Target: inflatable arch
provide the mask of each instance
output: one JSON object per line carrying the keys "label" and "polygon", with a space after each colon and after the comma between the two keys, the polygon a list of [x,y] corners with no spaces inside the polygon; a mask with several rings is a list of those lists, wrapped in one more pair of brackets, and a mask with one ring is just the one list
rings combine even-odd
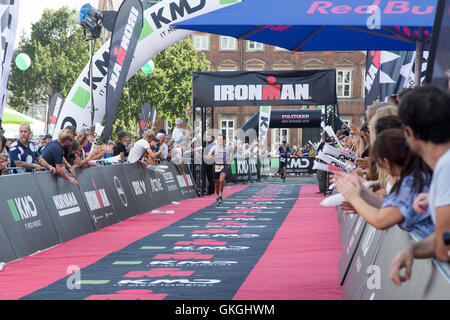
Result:
{"label": "inflatable arch", "polygon": [[[150,60],[159,52],[194,33],[193,31],[172,28],[171,24],[195,17],[241,1],[239,0],[164,0],[152,6],[144,9],[144,26],[127,77],[127,81],[131,78]],[[69,93],[63,106],[54,131],[54,137],[57,137],[59,131],[69,125],[73,125],[79,130],[90,127],[91,121],[90,94],[89,77],[89,62],[76,81]],[[93,58],[93,90],[95,109],[94,123],[102,123],[106,110],[106,83],[108,68],[110,40],[96,52]]]}

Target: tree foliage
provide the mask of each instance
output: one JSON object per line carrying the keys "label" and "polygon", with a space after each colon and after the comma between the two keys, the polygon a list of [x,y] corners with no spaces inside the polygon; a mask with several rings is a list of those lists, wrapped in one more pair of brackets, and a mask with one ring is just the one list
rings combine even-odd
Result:
{"label": "tree foliage", "polygon": [[192,89],[192,72],[210,70],[210,63],[203,53],[198,57],[190,39],[186,39],[177,43],[156,55],[153,59],[155,66],[155,70],[150,74],[144,74],[141,70],[129,80],[124,90],[123,95],[121,100],[113,133],[126,129],[129,133],[134,132],[140,118],[142,105],[146,102],[156,106],[158,111],[158,118],[170,121],[169,125],[173,127],[176,118],[188,119],[188,111],[191,105]]}
{"label": "tree foliage", "polygon": [[33,24],[30,37],[22,36],[18,49],[15,53],[13,59],[20,53],[25,53],[30,56],[32,63],[28,70],[22,71],[13,63],[9,83],[9,89],[12,94],[10,101],[11,106],[21,111],[26,110],[33,104],[45,104],[55,92],[60,92],[66,97],[81,71],[89,61],[89,51],[88,46],[84,41],[83,29],[75,26],[73,22],[76,17],[76,12],[64,7],[57,10],[46,9],[39,21]]}

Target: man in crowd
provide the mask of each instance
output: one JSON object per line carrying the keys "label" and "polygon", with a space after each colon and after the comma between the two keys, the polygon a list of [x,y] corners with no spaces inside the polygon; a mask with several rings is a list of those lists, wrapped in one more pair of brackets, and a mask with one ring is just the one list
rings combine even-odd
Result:
{"label": "man in crowd", "polygon": [[48,134],[43,137],[43,144],[38,148],[38,152],[41,156],[42,154],[43,150],[48,143],[49,142],[52,140],[52,136]]}
{"label": "man in crowd", "polygon": [[[444,244],[443,234],[450,230],[450,189],[448,185],[450,178],[450,94],[434,86],[425,86],[413,89],[400,102],[399,116],[403,122],[408,143],[412,151],[421,156],[422,158],[433,171],[433,175],[429,193],[419,195],[414,202],[414,209],[421,213],[429,212],[435,225],[435,233],[421,241],[410,245],[398,253],[392,263],[390,277],[397,286],[410,278],[413,261],[416,257],[420,259],[435,257],[443,261],[449,261],[450,246]],[[399,271],[403,268],[407,268],[405,276],[401,276]]]}
{"label": "man in crowd", "polygon": [[156,139],[158,139],[159,148],[161,152],[160,156],[159,157],[160,161],[164,161],[167,159],[168,155],[168,147],[165,142],[165,134],[161,132],[160,132],[156,135]]}
{"label": "man in crowd", "polygon": [[130,151],[127,161],[131,163],[139,163],[145,165],[149,164],[154,165],[156,164],[156,160],[159,155],[158,153],[153,151],[151,147],[155,148],[158,140],[155,139],[155,135],[153,130],[147,130],[143,139],[136,141]]}
{"label": "man in crowd", "polygon": [[50,164],[42,157],[38,154],[34,144],[30,142],[31,132],[29,124],[25,123],[20,125],[19,130],[19,139],[10,146],[10,151],[9,155],[10,161],[10,166],[20,168],[22,169],[16,169],[11,173],[19,173],[32,172],[34,168],[34,170],[41,171],[47,169],[54,173],[56,172],[54,167]]}
{"label": "man in crowd", "polygon": [[58,139],[50,141],[46,146],[43,151],[42,157],[51,165],[56,168],[56,172],[57,172],[59,176],[67,180],[73,184],[79,184],[75,178],[74,171],[73,169],[69,164],[69,170],[74,176],[74,177],[70,177],[66,171],[67,166],[64,161],[64,148],[68,146],[73,144],[73,139],[71,134],[66,130],[61,130],[58,135]]}

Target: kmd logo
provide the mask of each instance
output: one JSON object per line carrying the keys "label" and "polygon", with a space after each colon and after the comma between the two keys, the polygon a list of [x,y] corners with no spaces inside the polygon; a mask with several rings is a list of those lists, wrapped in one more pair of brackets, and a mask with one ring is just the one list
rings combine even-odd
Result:
{"label": "kmd logo", "polygon": [[289,161],[290,159],[289,167],[292,168],[306,169],[309,168],[310,164],[310,163],[309,159],[305,158],[297,158],[299,159],[290,158]]}
{"label": "kmd logo", "polygon": [[127,207],[128,205],[127,198],[121,183],[119,179],[115,176],[114,177],[114,184],[115,186],[120,199],[124,206]]}

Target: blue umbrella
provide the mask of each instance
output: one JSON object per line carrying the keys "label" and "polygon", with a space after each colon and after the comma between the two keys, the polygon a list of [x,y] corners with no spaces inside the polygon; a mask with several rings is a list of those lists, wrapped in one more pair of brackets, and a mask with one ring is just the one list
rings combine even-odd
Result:
{"label": "blue umbrella", "polygon": [[[179,28],[218,34],[270,44],[293,51],[330,51],[353,50],[387,50],[410,51],[415,50],[417,44],[426,45],[431,39],[431,33],[437,5],[437,0],[422,0],[400,1],[377,0],[373,1],[349,0],[321,1],[307,0],[245,0],[236,4],[175,24]],[[371,5],[377,3],[377,8]]]}

